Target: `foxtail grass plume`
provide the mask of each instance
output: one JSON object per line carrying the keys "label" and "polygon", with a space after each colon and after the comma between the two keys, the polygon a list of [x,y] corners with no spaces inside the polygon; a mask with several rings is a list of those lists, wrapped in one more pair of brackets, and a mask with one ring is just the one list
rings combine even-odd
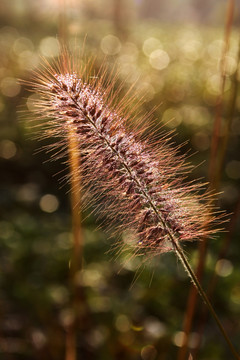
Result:
{"label": "foxtail grass plume", "polygon": [[72,136],[76,145],[75,151],[79,152],[81,160],[78,168],[81,173],[82,191],[89,205],[90,199],[104,198],[104,204],[99,213],[105,212],[110,220],[120,223],[120,228],[129,229],[134,233],[133,247],[136,254],[148,253],[159,254],[173,250],[180,242],[196,240],[213,232],[211,226],[215,219],[207,205],[208,193],[202,194],[202,184],[185,182],[187,168],[182,157],[177,154],[177,150],[170,146],[168,138],[162,137],[157,144],[153,144],[144,136],[146,125],[139,131],[139,123],[143,121],[141,115],[134,115],[129,106],[132,100],[129,94],[119,100],[119,92],[116,88],[117,81],[115,77],[109,79],[104,68],[95,76],[91,75],[92,62],[77,64],[65,50],[62,54],[51,66],[46,60],[41,70],[34,75],[34,79],[31,83],[32,90],[41,96],[36,105],[39,118],[48,119],[47,126],[42,134],[43,137],[57,137],[57,143],[52,145],[57,149],[54,156],[62,156],[66,152],[68,137]]}
{"label": "foxtail grass plume", "polygon": [[154,138],[150,126],[138,126],[144,119],[136,111],[134,95],[128,92],[123,98],[119,98],[123,85],[118,86],[117,76],[108,77],[106,69],[102,68],[95,75],[93,71],[93,62],[89,61],[84,64],[81,57],[77,63],[67,50],[63,50],[59,58],[50,64],[45,60],[41,70],[35,73],[32,81],[28,83],[33,91],[38,94],[39,100],[34,103],[37,113],[33,117],[44,120],[45,128],[41,128],[41,137],[57,138],[52,146],[54,150],[53,158],[65,156],[69,151],[74,153],[79,160],[79,166],[73,168],[77,173],[75,179],[81,179],[81,190],[87,206],[93,199],[100,215],[106,215],[114,225],[118,222],[120,231],[128,229],[133,233],[131,244],[136,255],[146,254],[150,256],[173,251],[181,262],[217,324],[235,359],[239,357],[189,263],[182,249],[182,243],[200,239],[215,232],[213,223],[220,218],[214,214],[211,194],[203,192],[201,183],[186,182],[186,174],[189,169],[182,156],[178,155],[178,149],[170,145],[167,136],[163,136],[156,144],[147,139],[145,129]]}

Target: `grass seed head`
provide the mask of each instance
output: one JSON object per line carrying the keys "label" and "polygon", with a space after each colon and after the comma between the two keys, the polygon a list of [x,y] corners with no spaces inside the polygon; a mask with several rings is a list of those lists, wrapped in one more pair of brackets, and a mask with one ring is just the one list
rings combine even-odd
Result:
{"label": "grass seed head", "polygon": [[[102,204],[100,212],[105,214],[114,222],[118,221],[120,230],[128,228],[135,234],[132,244],[136,254],[158,254],[173,250],[173,242],[192,241],[203,237],[213,232],[211,225],[215,222],[215,218],[211,213],[211,206],[206,206],[209,201],[209,193],[202,194],[202,184],[185,183],[186,167],[182,156],[177,154],[177,150],[169,145],[169,141],[165,136],[156,144],[152,145],[150,140],[144,138],[143,133],[136,124],[136,119],[130,109],[131,97],[128,93],[123,99],[119,99],[119,92],[116,88],[116,78],[112,80],[105,76],[107,72],[103,69],[95,76],[91,76],[92,63],[82,64],[77,64],[67,51],[63,51],[62,55],[51,65],[45,61],[42,70],[36,73],[31,84],[32,90],[41,96],[37,106],[39,118],[47,118],[48,122],[44,135],[62,139],[53,146],[58,149],[58,156],[66,152],[69,136],[73,137],[77,146],[75,150],[70,150],[79,152],[81,159],[78,170],[81,172],[82,192],[88,203],[91,198],[97,200],[101,198]],[[128,124],[132,117],[134,120],[130,129]],[[137,122],[141,122],[143,118],[139,115]]]}

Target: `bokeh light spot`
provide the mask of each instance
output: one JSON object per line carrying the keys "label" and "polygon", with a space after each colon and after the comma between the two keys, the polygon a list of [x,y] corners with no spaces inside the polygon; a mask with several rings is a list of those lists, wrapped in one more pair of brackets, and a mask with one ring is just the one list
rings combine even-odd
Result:
{"label": "bokeh light spot", "polygon": [[31,52],[34,48],[32,41],[29,39],[24,37],[20,37],[14,42],[13,47],[13,52],[14,50],[15,54],[19,55],[23,52],[28,51],[30,50]]}
{"label": "bokeh light spot", "polygon": [[59,41],[56,38],[52,37],[46,37],[42,39],[39,46],[41,54],[47,57],[54,57],[59,55],[60,49]]}
{"label": "bokeh light spot", "polygon": [[183,45],[182,50],[184,51],[184,55],[187,60],[194,61],[198,60],[200,58],[201,42],[195,40],[192,40],[188,41]]}
{"label": "bokeh light spot", "polygon": [[144,346],[141,351],[141,358],[144,360],[152,360],[156,359],[157,353],[157,352],[156,348],[152,345],[146,345],[148,346]]}
{"label": "bokeh light spot", "polygon": [[225,70],[227,74],[227,75],[231,75],[236,71],[237,67],[237,63],[236,59],[235,59],[231,56],[226,56],[225,59]]}
{"label": "bokeh light spot", "polygon": [[7,140],[2,140],[0,143],[0,156],[5,159],[9,159],[15,156],[17,151],[17,149],[15,143],[13,141],[9,140],[5,139]]}
{"label": "bokeh light spot", "polygon": [[88,334],[86,338],[88,343],[91,347],[96,348],[100,347],[108,337],[109,336],[109,332],[107,328],[104,326],[98,326],[100,327],[93,328]]}
{"label": "bokeh light spot", "polygon": [[57,304],[63,304],[67,302],[69,298],[69,293],[66,287],[62,286],[55,285],[57,286],[52,286],[49,290],[49,294],[53,302]]}
{"label": "bokeh light spot", "polygon": [[101,41],[101,48],[104,53],[108,55],[115,55],[120,52],[121,48],[121,43],[117,36],[111,35],[106,35]]}
{"label": "bokeh light spot", "polygon": [[21,87],[19,83],[18,83],[16,78],[12,77],[5,77],[1,82],[1,88],[2,94],[8,97],[14,97],[19,94]]}
{"label": "bokeh light spot", "polygon": [[180,125],[182,121],[182,117],[180,113],[176,110],[172,108],[168,108],[163,114],[162,121],[170,128],[175,128]]}
{"label": "bokeh light spot", "polygon": [[185,105],[181,108],[181,112],[184,123],[188,126],[188,125],[192,126],[196,128],[201,128],[206,126],[209,122],[209,118],[210,118],[208,110],[205,107],[199,106]]}
{"label": "bokeh light spot", "polygon": [[209,54],[212,58],[219,59],[221,56],[223,51],[224,45],[224,41],[220,39],[216,39],[218,40],[215,40],[211,43],[208,45],[207,50],[208,56]]}
{"label": "bokeh light spot", "polygon": [[142,47],[143,51],[146,56],[150,56],[153,51],[162,47],[162,45],[159,39],[152,37],[151,37],[144,41],[144,42]]}
{"label": "bokeh light spot", "polygon": [[145,101],[149,101],[153,99],[155,92],[154,88],[153,87],[150,83],[146,81],[143,81],[139,83],[138,87],[139,93],[143,94]]}
{"label": "bokeh light spot", "polygon": [[127,42],[123,44],[123,47],[122,52],[130,56],[131,56],[132,59],[136,60],[139,54],[139,51],[137,47],[134,43],[130,42]]}
{"label": "bokeh light spot", "polygon": [[39,59],[38,55],[33,52],[29,50],[26,50],[22,52],[21,53],[18,57],[18,62],[19,66],[23,69],[31,70],[37,67],[39,63]]}
{"label": "bokeh light spot", "polygon": [[64,233],[60,233],[57,237],[57,243],[58,247],[64,250],[67,250],[71,248],[72,246],[72,234],[68,232],[62,232]]}
{"label": "bokeh light spot", "polygon": [[122,314],[118,316],[115,322],[116,329],[121,332],[126,332],[130,330],[130,324],[129,320],[126,315],[124,315]]}
{"label": "bokeh light spot", "polygon": [[217,261],[216,265],[215,270],[217,274],[218,275],[222,277],[226,277],[230,275],[231,274],[233,270],[233,266],[231,262],[229,260],[225,259],[221,259]]}
{"label": "bokeh light spot", "polygon": [[49,194],[45,194],[47,195],[42,196],[39,203],[41,210],[48,213],[52,213],[56,211],[57,210],[59,206],[59,202],[56,196]]}
{"label": "bokeh light spot", "polygon": [[28,98],[26,103],[29,111],[34,112],[40,111],[39,110],[37,105],[40,99],[40,96],[37,94],[31,94]]}
{"label": "bokeh light spot", "polygon": [[33,183],[28,183],[26,184],[21,186],[18,191],[17,194],[17,199],[22,202],[30,203],[36,201],[36,200],[38,197],[38,189],[39,191],[37,184]]}
{"label": "bokeh light spot", "polygon": [[79,277],[81,274],[82,282],[85,286],[97,286],[99,285],[102,278],[102,275],[98,268],[90,268],[89,270],[89,268],[79,273]]}
{"label": "bokeh light spot", "polygon": [[135,63],[128,63],[126,62],[121,64],[120,71],[121,75],[126,79],[126,82],[133,83],[139,79],[139,73],[140,73],[139,69]]}
{"label": "bokeh light spot", "polygon": [[45,345],[47,341],[47,339],[44,333],[41,331],[37,329],[34,329],[33,331],[32,329],[31,336],[34,347],[38,349],[42,349]]}
{"label": "bokeh light spot", "polygon": [[186,336],[184,332],[182,331],[178,331],[180,332],[175,333],[173,340],[173,342],[177,347],[181,347],[183,345],[185,337]]}
{"label": "bokeh light spot", "polygon": [[166,331],[166,326],[155,317],[151,316],[149,316],[144,323],[144,327],[145,329],[148,333],[150,335],[154,338],[158,338],[164,335]]}
{"label": "bokeh light spot", "polygon": [[170,60],[169,56],[168,55],[164,50],[158,49],[156,50],[155,50],[150,54],[149,61],[151,65],[154,69],[161,70],[165,69],[169,64]]}
{"label": "bokeh light spot", "polygon": [[72,325],[73,324],[75,319],[75,315],[73,309],[68,308],[61,310],[59,317],[60,322],[64,327],[68,327]]}
{"label": "bokeh light spot", "polygon": [[[215,95],[220,95],[222,90],[222,79],[220,74],[215,74],[211,76],[210,76],[207,81],[206,86],[209,93]],[[224,92],[228,91],[231,87],[231,81],[227,78],[225,81],[224,88]]]}

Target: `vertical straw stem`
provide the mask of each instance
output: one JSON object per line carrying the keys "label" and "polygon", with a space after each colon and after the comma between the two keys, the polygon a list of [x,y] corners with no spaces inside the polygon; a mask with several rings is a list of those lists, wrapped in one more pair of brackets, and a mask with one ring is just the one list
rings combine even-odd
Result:
{"label": "vertical straw stem", "polygon": [[71,258],[70,263],[70,284],[72,292],[73,300],[73,307],[75,319],[72,323],[67,330],[66,339],[66,360],[77,360],[76,347],[76,321],[79,316],[78,311],[78,304],[79,300],[78,291],[76,284],[76,274],[81,270],[82,266],[82,245],[83,243],[81,227],[80,206],[81,201],[80,186],[80,181],[79,164],[80,158],[78,149],[78,145],[74,136],[73,132],[69,127],[68,138],[68,149],[70,169],[71,193],[72,228],[73,242],[73,246]]}
{"label": "vertical straw stem", "polygon": [[[70,279],[70,289],[72,297],[72,301],[73,319],[72,323],[66,326],[65,353],[65,360],[77,360],[77,342],[76,327],[77,321],[80,316],[78,309],[81,300],[79,294],[79,286],[76,285],[76,273],[82,269],[82,249],[83,239],[82,235],[80,211],[81,207],[80,183],[80,174],[79,169],[80,157],[77,144],[71,127],[69,127],[68,138],[68,153],[70,169],[70,183],[72,223],[72,232],[73,244],[70,262],[70,271],[69,275]],[[61,44],[65,46],[67,45],[67,29],[66,8],[66,4],[65,0],[59,0],[59,27],[58,31]]]}
{"label": "vertical straw stem", "polygon": [[75,138],[74,133],[71,129],[69,129],[68,138],[68,148],[70,167],[71,191],[71,199],[72,221],[73,245],[73,249],[71,261],[71,272],[73,276],[82,268],[82,237],[81,226],[80,205],[81,201],[80,186],[80,171],[79,173],[80,155],[78,149],[78,144]]}
{"label": "vertical straw stem", "polygon": [[[209,165],[209,180],[211,188],[217,190],[216,187],[219,184],[218,179],[220,179],[217,174],[217,170],[220,171],[220,168],[217,169],[217,155],[219,144],[219,139],[221,123],[221,118],[223,98],[226,77],[225,70],[226,55],[229,47],[230,38],[233,19],[234,9],[235,0],[229,0],[228,3],[225,28],[225,36],[224,34],[225,43],[222,54],[220,65],[221,79],[221,91],[219,96],[217,100],[216,109],[215,119],[213,128],[213,132],[211,144],[211,151]],[[187,306],[184,318],[184,325],[183,330],[185,334],[183,344],[178,353],[178,360],[184,360],[186,356],[189,336],[191,330],[197,302],[197,292],[195,287],[193,285],[190,290],[187,303]],[[199,247],[199,261],[197,265],[196,271],[199,281],[201,280],[203,272],[207,250],[207,239],[205,238],[200,242]],[[226,150],[225,146],[224,153]]]}

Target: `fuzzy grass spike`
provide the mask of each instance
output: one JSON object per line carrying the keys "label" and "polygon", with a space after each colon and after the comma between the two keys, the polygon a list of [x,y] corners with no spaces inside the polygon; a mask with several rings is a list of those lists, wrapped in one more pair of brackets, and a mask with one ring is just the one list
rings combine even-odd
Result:
{"label": "fuzzy grass spike", "polygon": [[202,192],[202,185],[197,183],[186,183],[185,179],[188,168],[184,161],[183,157],[177,154],[177,150],[170,146],[168,138],[164,137],[156,144],[151,144],[144,135],[146,128],[139,131],[139,122],[142,122],[141,115],[138,119],[130,109],[132,100],[129,94],[118,101],[120,90],[116,90],[117,78],[109,78],[105,70],[101,68],[97,76],[91,76],[92,62],[77,64],[73,59],[65,49],[58,59],[51,65],[45,60],[42,70],[36,73],[33,80],[30,84],[34,92],[40,94],[40,99],[36,105],[39,119],[49,119],[42,137],[56,137],[58,140],[54,147],[58,157],[66,153],[69,134],[74,137],[74,143],[78,145],[75,151],[81,154],[79,168],[81,175],[81,185],[86,205],[92,200],[104,199],[104,204],[101,208],[100,213],[104,213],[113,223],[120,222],[119,231],[128,228],[134,233],[132,246],[136,255],[146,254],[150,256],[172,251],[177,255],[216,321],[235,358],[239,358],[225,332],[185,256],[181,244],[186,241],[198,240],[215,232],[213,225],[218,217],[213,215],[213,210],[209,202],[210,194]]}

